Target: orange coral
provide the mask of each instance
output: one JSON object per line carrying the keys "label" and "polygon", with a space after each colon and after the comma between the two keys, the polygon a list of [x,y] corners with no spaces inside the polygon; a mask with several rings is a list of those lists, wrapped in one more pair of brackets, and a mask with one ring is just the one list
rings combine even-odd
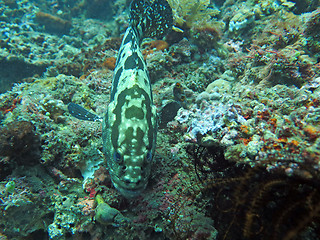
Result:
{"label": "orange coral", "polygon": [[315,127],[311,125],[307,125],[303,130],[307,137],[309,137],[310,140],[314,140],[318,138],[319,136],[320,131]]}
{"label": "orange coral", "polygon": [[240,140],[242,140],[244,145],[247,146],[248,144],[252,139],[252,137],[248,138],[240,138]]}
{"label": "orange coral", "polygon": [[275,129],[277,126],[277,119],[275,118],[271,118],[270,120],[269,118],[269,122]]}
{"label": "orange coral", "polygon": [[143,44],[143,47],[146,47],[146,49],[142,51],[142,52],[145,57],[150,54],[151,54],[155,51],[162,51],[166,49],[168,49],[169,45],[166,41],[160,40],[153,40],[155,41],[148,42]]}
{"label": "orange coral", "polygon": [[299,142],[296,140],[290,140],[292,141],[288,142],[287,146],[291,153],[299,153]]}
{"label": "orange coral", "polygon": [[148,46],[149,49],[156,49],[158,51],[162,51],[166,49],[168,49],[169,45],[166,41],[160,40],[155,40],[150,42],[149,42],[145,44],[144,45],[144,46]]}
{"label": "orange coral", "polygon": [[288,143],[288,144],[292,145],[296,147],[299,146],[299,142],[297,140],[293,140]]}
{"label": "orange coral", "polygon": [[241,125],[240,128],[241,132],[245,133],[243,134],[248,134],[249,133],[248,126],[244,125]]}
{"label": "orange coral", "polygon": [[116,59],[115,57],[108,57],[110,58],[106,58],[104,62],[103,61],[102,66],[111,70],[114,70],[115,69]]}

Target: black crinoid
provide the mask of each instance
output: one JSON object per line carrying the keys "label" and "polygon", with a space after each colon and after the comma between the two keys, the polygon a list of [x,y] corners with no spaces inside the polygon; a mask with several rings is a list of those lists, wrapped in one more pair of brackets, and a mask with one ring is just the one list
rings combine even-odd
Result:
{"label": "black crinoid", "polygon": [[219,146],[206,146],[194,144],[190,144],[186,146],[186,151],[192,159],[194,166],[195,171],[199,181],[203,182],[204,181],[214,177],[218,177],[220,173],[234,165],[234,162],[228,162],[224,157],[224,149]]}
{"label": "black crinoid", "polygon": [[[201,211],[205,211],[205,215],[211,218],[214,223],[214,227],[218,232],[218,239],[230,239],[277,240],[320,239],[320,177],[317,171],[308,167],[306,161],[302,162],[294,159],[277,159],[271,158],[267,161],[252,164],[244,163],[230,163],[224,157],[223,148],[195,145],[188,145],[186,150],[192,159],[198,180],[180,195],[188,193],[190,198],[194,200],[194,207]],[[177,239],[192,235],[192,233],[180,233],[174,224],[179,221],[179,215],[186,207],[190,208],[190,203],[182,203],[179,208],[174,211],[173,220],[173,226]],[[308,170],[309,174],[294,174],[289,176],[285,170],[293,164],[303,173]],[[273,170],[267,169],[269,165],[282,166]]]}

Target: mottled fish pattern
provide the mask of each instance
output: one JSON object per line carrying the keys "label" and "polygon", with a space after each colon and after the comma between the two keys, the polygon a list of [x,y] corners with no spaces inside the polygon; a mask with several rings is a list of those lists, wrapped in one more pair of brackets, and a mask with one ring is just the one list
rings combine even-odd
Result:
{"label": "mottled fish pattern", "polygon": [[[166,0],[157,0],[153,1],[143,0],[133,0],[130,6],[130,24],[125,33],[119,51],[114,74],[112,85],[110,101],[103,122],[102,136],[103,140],[103,147],[110,175],[115,188],[124,196],[130,198],[139,195],[146,187],[151,170],[152,161],[154,154],[156,144],[157,122],[157,117],[156,108],[153,103],[152,91],[147,67],[140,49],[140,45],[143,38],[148,37],[161,37],[172,29],[172,11]],[[79,110],[79,106],[70,104],[69,111],[73,116],[83,120],[87,115],[92,120],[99,120],[99,118]]]}
{"label": "mottled fish pattern", "polygon": [[139,0],[135,0],[131,3],[130,12],[130,25],[124,35],[117,59],[111,92],[111,97],[107,112],[104,120],[103,129],[104,148],[111,178],[115,187],[126,197],[133,197],[137,195],[146,187],[151,170],[151,166],[156,144],[157,120],[156,108],[153,103],[152,91],[147,67],[140,49],[141,40],[145,37],[161,36],[172,28],[172,12],[168,3],[164,0],[155,1],[151,3],[147,1]]}

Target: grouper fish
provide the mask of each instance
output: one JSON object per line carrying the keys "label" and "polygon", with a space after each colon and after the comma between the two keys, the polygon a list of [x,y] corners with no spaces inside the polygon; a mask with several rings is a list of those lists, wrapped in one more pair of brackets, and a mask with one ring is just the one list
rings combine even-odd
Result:
{"label": "grouper fish", "polygon": [[[112,84],[110,100],[104,117],[102,120],[103,128],[102,126],[103,149],[111,179],[116,189],[125,197],[130,198],[137,196],[144,190],[148,182],[152,166],[152,161],[156,145],[157,123],[157,115],[156,108],[153,102],[152,90],[147,67],[140,49],[140,45],[143,38],[150,37],[162,37],[172,29],[172,10],[166,0],[133,0],[130,6],[130,24],[125,33],[120,47],[116,63]],[[80,106],[74,103],[70,103],[68,107],[70,114],[75,117],[82,120],[96,121],[102,118],[86,110]]]}

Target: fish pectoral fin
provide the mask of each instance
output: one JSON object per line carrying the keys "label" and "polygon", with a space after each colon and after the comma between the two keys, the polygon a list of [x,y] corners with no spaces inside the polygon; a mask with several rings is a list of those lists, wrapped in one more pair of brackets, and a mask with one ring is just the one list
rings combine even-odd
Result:
{"label": "fish pectoral fin", "polygon": [[102,119],[101,117],[97,115],[90,112],[84,108],[77,104],[70,102],[68,105],[68,110],[71,115],[76,118],[81,120],[92,121],[101,121]]}

